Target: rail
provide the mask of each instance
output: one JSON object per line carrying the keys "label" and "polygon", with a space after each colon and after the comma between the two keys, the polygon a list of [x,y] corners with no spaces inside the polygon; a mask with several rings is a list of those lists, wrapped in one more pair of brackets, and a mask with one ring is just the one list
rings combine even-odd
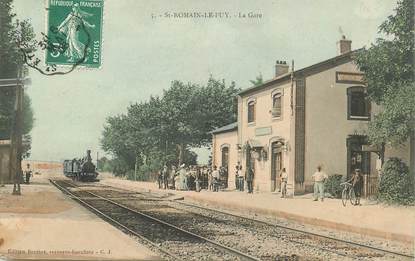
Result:
{"label": "rail", "polygon": [[[236,249],[227,246],[191,232],[161,220],[119,203],[115,201],[99,195],[89,191],[83,191],[95,197],[99,198],[105,201],[129,211],[143,217],[161,224],[203,241],[207,242],[213,246],[231,254],[238,256],[242,260],[252,260],[259,261],[260,259],[247,254],[243,253]],[[100,211],[81,199],[73,193],[59,185],[52,180],[50,180],[54,185],[63,190],[68,194],[74,199],[78,201],[92,209],[92,210],[109,219],[110,221],[115,223],[126,229],[131,233],[138,236],[138,233],[133,231],[120,223],[116,221],[101,211]],[[145,238],[140,235],[139,237],[144,239],[148,242],[151,242],[151,244],[159,249],[162,249],[152,242]],[[169,257],[174,255],[165,250],[163,250],[162,253],[168,253]],[[74,185],[66,181],[62,181],[74,187]]]}
{"label": "rail", "polygon": [[410,255],[376,247],[359,243],[332,237],[312,232],[302,230],[282,225],[276,224],[261,220],[244,216],[239,215],[232,213],[220,210],[202,206],[197,205],[180,201],[170,200],[176,203],[193,207],[214,212],[226,215],[229,215],[234,217],[251,221],[261,223],[266,225],[275,226],[280,228],[297,232],[307,235],[313,236],[318,238],[322,238],[334,241],[352,246],[359,247],[382,253],[386,253],[397,256],[401,257],[410,258],[412,261],[415,257],[414,255]]}

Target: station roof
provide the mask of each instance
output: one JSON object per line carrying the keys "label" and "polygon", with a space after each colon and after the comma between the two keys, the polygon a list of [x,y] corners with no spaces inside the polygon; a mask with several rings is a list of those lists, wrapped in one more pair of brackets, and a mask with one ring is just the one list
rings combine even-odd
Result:
{"label": "station roof", "polygon": [[[359,48],[361,49],[354,50],[334,57],[312,65],[292,72],[295,77],[301,77],[311,75],[323,71],[327,70],[334,67],[348,62],[352,60],[352,56],[357,53],[363,50],[363,48]],[[272,79],[264,82],[263,84],[245,89],[238,93],[240,96],[244,96],[253,92],[261,90],[271,85],[290,80],[291,76],[291,72],[283,74]]]}
{"label": "station roof", "polygon": [[232,131],[237,130],[238,126],[237,122],[236,122],[229,124],[218,128],[213,130],[213,131],[209,132],[212,134],[215,134],[227,132],[231,132]]}

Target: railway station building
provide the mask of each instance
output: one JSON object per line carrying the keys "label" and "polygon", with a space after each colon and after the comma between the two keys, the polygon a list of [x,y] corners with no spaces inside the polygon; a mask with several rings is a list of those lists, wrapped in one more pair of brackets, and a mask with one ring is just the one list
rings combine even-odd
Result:
{"label": "railway station building", "polygon": [[[238,122],[213,131],[212,165],[228,167],[229,172],[228,187],[234,187],[235,165],[240,162],[245,172],[247,164],[254,168],[254,189],[258,191],[274,191],[278,186],[278,175],[281,169],[285,168],[289,176],[287,186],[288,194],[302,194],[313,190],[312,175],[319,165],[329,175],[339,174],[350,177],[352,170],[359,168],[365,175],[365,189],[367,193],[376,189],[380,166],[378,149],[369,145],[366,134],[368,123],[379,109],[375,104],[368,101],[363,76],[353,61],[353,57],[359,50],[351,51],[351,41],[343,37],[338,43],[338,55],[329,59],[298,70],[292,70],[286,62],[277,61],[274,78],[260,85],[240,91],[238,98]],[[398,149],[386,147],[385,157],[400,157],[413,167],[413,140]]]}

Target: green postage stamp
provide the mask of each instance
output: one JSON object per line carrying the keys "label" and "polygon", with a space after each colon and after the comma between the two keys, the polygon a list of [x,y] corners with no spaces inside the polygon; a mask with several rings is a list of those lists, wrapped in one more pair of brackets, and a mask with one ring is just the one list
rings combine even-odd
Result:
{"label": "green postage stamp", "polygon": [[49,44],[53,48],[48,48],[46,52],[46,64],[53,65],[77,65],[94,68],[100,67],[102,58],[102,35],[103,13],[104,0],[48,0],[48,9],[47,36]]}

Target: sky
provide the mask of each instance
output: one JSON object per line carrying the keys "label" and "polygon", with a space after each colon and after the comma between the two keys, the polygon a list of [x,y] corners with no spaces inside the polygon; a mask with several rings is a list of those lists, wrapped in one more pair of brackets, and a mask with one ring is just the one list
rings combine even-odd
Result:
{"label": "sky", "polygon": [[[273,78],[275,60],[295,61],[297,70],[337,55],[336,43],[343,33],[352,41],[352,49],[370,46],[378,36],[378,27],[393,11],[397,1],[381,0],[272,0],[242,1],[162,0],[105,0],[104,9],[102,66],[98,69],[79,69],[67,75],[48,77],[31,70],[29,75],[32,83],[25,91],[30,95],[35,115],[35,124],[31,134],[33,139],[31,159],[56,161],[82,156],[87,149],[104,154],[100,146],[101,133],[107,117],[125,113],[128,105],[148,99],[152,95],[158,95],[168,88],[173,80],[201,83],[206,82],[210,75],[230,82],[234,80],[239,88],[250,88],[249,81],[261,73],[265,80]],[[38,36],[46,29],[46,0],[14,0],[14,10],[19,19],[30,19]],[[159,18],[153,19],[153,15],[163,15],[168,12],[228,12],[232,17],[228,19],[220,18]],[[239,18],[239,13],[261,15],[261,18]],[[209,154],[199,149],[201,163],[206,162]]]}

